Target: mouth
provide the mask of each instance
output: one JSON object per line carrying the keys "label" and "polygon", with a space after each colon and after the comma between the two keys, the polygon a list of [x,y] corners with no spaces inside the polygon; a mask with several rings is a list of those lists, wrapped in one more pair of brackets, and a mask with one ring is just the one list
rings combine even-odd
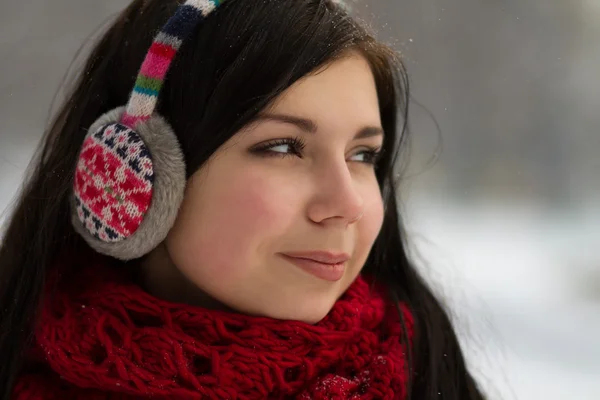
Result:
{"label": "mouth", "polygon": [[346,253],[318,252],[306,252],[304,253],[281,253],[282,257],[297,267],[314,276],[321,279],[332,282],[339,281],[344,275],[349,257]]}

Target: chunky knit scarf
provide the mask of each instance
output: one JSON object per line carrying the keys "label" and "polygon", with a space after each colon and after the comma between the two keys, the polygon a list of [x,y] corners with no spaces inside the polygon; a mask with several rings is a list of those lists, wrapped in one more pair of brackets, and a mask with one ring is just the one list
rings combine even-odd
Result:
{"label": "chunky knit scarf", "polygon": [[[14,392],[14,399],[136,399],[150,397],[180,399],[405,399],[407,368],[397,308],[389,303],[363,278],[358,278],[325,318],[316,325],[229,313],[163,301],[146,293],[131,280],[107,267],[95,266],[86,268],[68,280],[63,278],[57,290],[44,305],[36,332],[31,364],[18,380]],[[413,323],[410,313],[402,306],[410,337]]]}

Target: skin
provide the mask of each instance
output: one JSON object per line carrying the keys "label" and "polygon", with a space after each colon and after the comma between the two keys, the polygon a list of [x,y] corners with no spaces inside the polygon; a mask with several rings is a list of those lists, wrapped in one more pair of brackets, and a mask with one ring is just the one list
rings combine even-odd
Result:
{"label": "skin", "polygon": [[[285,92],[255,121],[232,137],[188,181],[185,197],[176,222],[164,243],[148,255],[142,263],[144,285],[149,292],[166,300],[286,320],[298,320],[313,324],[325,317],[336,301],[359,275],[383,223],[383,204],[374,168],[364,150],[380,148],[383,140],[376,86],[367,61],[356,53],[351,53],[299,81]],[[334,282],[319,279],[281,257],[281,253],[316,250],[348,253],[350,257],[341,280]],[[301,151],[290,143],[276,144],[257,153],[256,148],[280,139],[289,139],[296,136],[306,143]],[[277,116],[296,117],[312,121],[314,132],[305,131],[309,127],[281,120]],[[370,134],[360,138],[354,138],[366,126]]]}

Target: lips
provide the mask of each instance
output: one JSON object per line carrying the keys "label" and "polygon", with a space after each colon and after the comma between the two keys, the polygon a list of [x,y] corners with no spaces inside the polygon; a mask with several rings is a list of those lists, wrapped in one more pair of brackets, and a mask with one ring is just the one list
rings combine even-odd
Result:
{"label": "lips", "polygon": [[339,281],[344,276],[347,262],[350,257],[345,253],[336,253],[330,252],[316,251],[314,252],[290,253],[280,254],[289,262],[297,267],[314,276],[323,280],[334,282]]}
{"label": "lips", "polygon": [[327,251],[312,251],[310,252],[292,252],[284,253],[284,255],[295,258],[304,259],[314,261],[323,264],[335,265],[344,263],[350,259],[349,255],[345,253],[339,253]]}

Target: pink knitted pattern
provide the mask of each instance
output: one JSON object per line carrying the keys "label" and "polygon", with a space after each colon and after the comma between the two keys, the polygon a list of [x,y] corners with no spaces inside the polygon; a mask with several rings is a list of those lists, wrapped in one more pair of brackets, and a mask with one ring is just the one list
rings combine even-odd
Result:
{"label": "pink knitted pattern", "polygon": [[106,242],[115,242],[131,236],[139,227],[151,203],[154,177],[153,165],[150,153],[141,139],[134,131],[120,124],[109,124],[88,135],[84,142],[75,173],[74,192],[78,217],[89,232],[97,238]]}
{"label": "pink knitted pattern", "polygon": [[[405,399],[407,370],[401,338],[402,330],[395,307],[388,303],[361,278],[357,279],[324,319],[316,325],[222,312],[166,302],[153,297],[117,274],[95,266],[62,286],[52,301],[46,302],[36,334],[36,348],[39,362],[47,368],[46,372],[20,376],[15,392],[14,399],[131,399],[144,397],[182,399],[282,399],[286,398],[326,400],[357,399]],[[412,316],[402,305],[408,325],[408,336],[412,337]]]}

